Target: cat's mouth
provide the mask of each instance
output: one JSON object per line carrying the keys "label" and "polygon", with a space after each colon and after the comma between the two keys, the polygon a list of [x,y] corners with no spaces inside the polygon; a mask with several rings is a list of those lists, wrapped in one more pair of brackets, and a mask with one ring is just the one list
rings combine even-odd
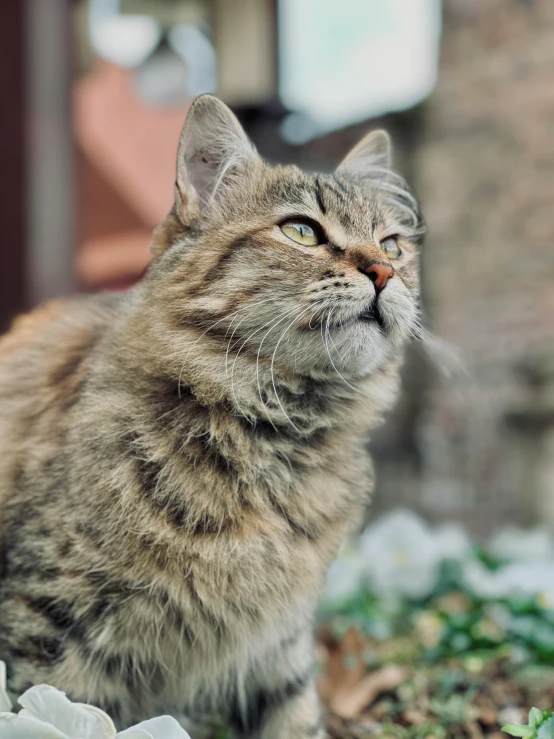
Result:
{"label": "cat's mouth", "polygon": [[344,327],[358,323],[376,323],[381,329],[385,330],[385,323],[376,298],[370,303],[359,314],[346,320],[335,323],[336,328]]}
{"label": "cat's mouth", "polygon": [[374,299],[371,304],[364,309],[358,316],[358,320],[365,321],[376,322],[381,328],[385,327],[384,321],[381,312],[380,312],[377,299]]}

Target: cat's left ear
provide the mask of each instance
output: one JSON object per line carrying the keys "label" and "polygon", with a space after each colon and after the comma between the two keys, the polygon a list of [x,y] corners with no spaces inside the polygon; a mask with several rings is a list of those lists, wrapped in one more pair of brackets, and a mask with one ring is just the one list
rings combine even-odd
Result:
{"label": "cat's left ear", "polygon": [[260,158],[235,115],[222,101],[210,95],[203,95],[195,99],[189,111],[180,138],[178,147],[175,198],[175,209],[180,220],[186,225],[191,224],[214,199],[220,188],[224,190],[239,175],[247,171],[254,162],[259,162]]}
{"label": "cat's left ear", "polygon": [[367,134],[348,154],[336,169],[337,173],[349,174],[363,178],[373,179],[378,176],[382,176],[385,170],[389,170],[392,162],[392,147],[391,140],[387,132],[383,130],[377,130]]}

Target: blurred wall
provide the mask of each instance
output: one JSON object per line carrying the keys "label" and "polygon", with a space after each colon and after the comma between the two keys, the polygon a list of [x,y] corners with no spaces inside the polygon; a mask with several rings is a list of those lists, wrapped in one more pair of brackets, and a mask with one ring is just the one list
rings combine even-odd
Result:
{"label": "blurred wall", "polygon": [[[380,471],[377,508],[406,503],[435,518],[457,517],[481,533],[504,520],[545,521],[554,528],[554,208],[554,4],[545,0],[447,0],[439,85],[425,107],[422,139],[413,154],[414,181],[430,228],[423,261],[424,298],[434,332],[457,348],[459,362],[447,351],[432,352],[434,360],[419,353],[406,370],[408,390],[389,428],[385,429],[377,447],[385,458]],[[447,370],[445,378],[433,365]]]}

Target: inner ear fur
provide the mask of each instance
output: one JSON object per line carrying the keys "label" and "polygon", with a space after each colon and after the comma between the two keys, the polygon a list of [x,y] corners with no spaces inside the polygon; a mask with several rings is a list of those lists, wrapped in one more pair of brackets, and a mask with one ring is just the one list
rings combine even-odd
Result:
{"label": "inner ear fur", "polygon": [[177,153],[174,205],[165,220],[154,229],[151,251],[155,255],[161,254],[174,242],[180,231],[202,217],[206,210],[215,202],[222,203],[231,186],[241,177],[247,176],[250,167],[261,160],[255,148],[235,115],[222,101],[211,95],[201,95],[195,99],[189,110],[180,135]]}
{"label": "inner ear fur", "polygon": [[373,178],[378,175],[382,175],[384,171],[390,170],[392,163],[392,145],[390,137],[386,131],[380,129],[369,133],[357,143],[337,167],[337,172],[364,178]]}
{"label": "inner ear fur", "polygon": [[203,213],[216,198],[219,190],[225,188],[231,178],[248,170],[249,166],[260,158],[235,115],[222,101],[210,95],[202,95],[194,101],[189,111],[183,127],[179,142],[177,156],[175,199],[175,211],[182,222],[188,224]]}

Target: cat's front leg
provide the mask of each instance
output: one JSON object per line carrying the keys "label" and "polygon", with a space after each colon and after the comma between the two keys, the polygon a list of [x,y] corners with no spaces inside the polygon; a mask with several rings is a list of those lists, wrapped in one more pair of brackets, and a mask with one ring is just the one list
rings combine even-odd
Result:
{"label": "cat's front leg", "polygon": [[256,739],[298,739],[324,739],[328,736],[323,725],[319,700],[314,682],[311,678],[308,683],[298,692],[290,696],[286,696],[283,702],[268,709],[263,717],[263,721]]}
{"label": "cat's front leg", "polygon": [[310,677],[306,680],[292,680],[277,689],[259,689],[255,697],[250,696],[250,705],[247,715],[243,715],[234,723],[235,735],[241,739],[326,739],[327,734],[324,728],[320,705],[314,680]]}

